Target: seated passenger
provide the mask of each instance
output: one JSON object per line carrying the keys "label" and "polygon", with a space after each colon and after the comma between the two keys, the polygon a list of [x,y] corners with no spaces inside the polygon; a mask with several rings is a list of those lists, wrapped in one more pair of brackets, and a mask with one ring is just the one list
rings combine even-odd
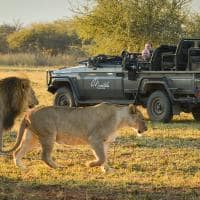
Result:
{"label": "seated passenger", "polygon": [[145,47],[143,51],[142,52],[142,59],[146,61],[149,61],[151,58],[153,49],[152,48],[152,43],[151,42],[147,42],[145,45]]}

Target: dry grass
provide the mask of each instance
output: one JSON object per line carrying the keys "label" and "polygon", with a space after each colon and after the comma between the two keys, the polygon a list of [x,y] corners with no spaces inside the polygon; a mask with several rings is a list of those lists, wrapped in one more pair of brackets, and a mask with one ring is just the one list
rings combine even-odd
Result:
{"label": "dry grass", "polygon": [[11,66],[53,66],[57,65],[61,66],[63,65],[68,66],[72,66],[76,64],[79,61],[84,58],[83,52],[73,50],[75,51],[69,54],[59,54],[55,56],[51,56],[47,54],[43,53],[32,54],[30,53],[18,53],[4,54],[0,54],[0,65]]}
{"label": "dry grass", "polygon": [[[47,167],[43,162],[39,160],[41,150],[37,149],[29,154],[24,158],[24,162],[28,167],[26,171],[21,171],[15,167],[10,157],[0,157],[0,199],[38,200],[53,199],[80,199],[92,200],[103,199],[134,199],[156,200],[160,199],[173,200],[191,199],[196,200],[200,198],[200,124],[193,121],[191,115],[183,114],[179,117],[175,117],[172,123],[168,124],[154,124],[148,121],[148,132],[143,138],[139,138],[128,129],[123,129],[120,136],[112,146],[109,152],[109,160],[111,165],[115,168],[115,172],[107,175],[101,173],[99,168],[90,169],[84,166],[85,162],[93,158],[92,154],[88,147],[81,146],[75,147],[58,145],[54,151],[54,157],[58,163],[64,167],[54,170]],[[4,77],[14,75],[17,71],[25,73],[32,80],[35,91],[42,105],[51,105],[53,96],[46,91],[45,74],[45,69],[8,68],[2,67],[0,70],[0,77]],[[15,135],[18,123],[5,138],[9,146],[15,141]]]}

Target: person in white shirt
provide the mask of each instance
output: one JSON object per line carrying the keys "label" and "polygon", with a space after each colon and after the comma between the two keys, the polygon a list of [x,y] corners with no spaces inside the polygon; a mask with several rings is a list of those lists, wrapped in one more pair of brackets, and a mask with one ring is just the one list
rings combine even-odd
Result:
{"label": "person in white shirt", "polygon": [[145,47],[143,51],[142,52],[142,59],[146,60],[144,61],[149,61],[151,57],[152,53],[152,43],[151,42],[147,42],[145,45]]}

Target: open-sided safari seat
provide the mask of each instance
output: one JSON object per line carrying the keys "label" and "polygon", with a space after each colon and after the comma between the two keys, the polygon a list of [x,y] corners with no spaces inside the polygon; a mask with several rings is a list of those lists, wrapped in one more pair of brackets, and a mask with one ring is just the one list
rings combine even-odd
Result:
{"label": "open-sided safari seat", "polygon": [[143,70],[150,70],[157,71],[162,70],[162,65],[163,55],[174,55],[174,54],[176,50],[176,46],[166,45],[163,45],[159,46],[159,47],[155,49],[149,62],[141,61],[138,62],[139,68]]}

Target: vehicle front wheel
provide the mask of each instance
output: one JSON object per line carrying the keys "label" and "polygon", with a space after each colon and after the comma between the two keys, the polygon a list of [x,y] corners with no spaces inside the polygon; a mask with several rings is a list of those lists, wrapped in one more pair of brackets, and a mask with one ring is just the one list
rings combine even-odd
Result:
{"label": "vehicle front wheel", "polygon": [[147,111],[151,121],[157,121],[167,123],[171,120],[173,116],[172,107],[169,99],[165,92],[159,91],[154,91],[149,97],[147,103]]}
{"label": "vehicle front wheel", "polygon": [[193,108],[192,111],[193,118],[197,121],[200,121],[200,107],[196,108]]}
{"label": "vehicle front wheel", "polygon": [[75,103],[73,95],[70,89],[66,87],[61,87],[63,88],[59,88],[56,92],[56,94],[54,100],[54,105],[59,106],[63,106],[74,107],[75,105]]}

